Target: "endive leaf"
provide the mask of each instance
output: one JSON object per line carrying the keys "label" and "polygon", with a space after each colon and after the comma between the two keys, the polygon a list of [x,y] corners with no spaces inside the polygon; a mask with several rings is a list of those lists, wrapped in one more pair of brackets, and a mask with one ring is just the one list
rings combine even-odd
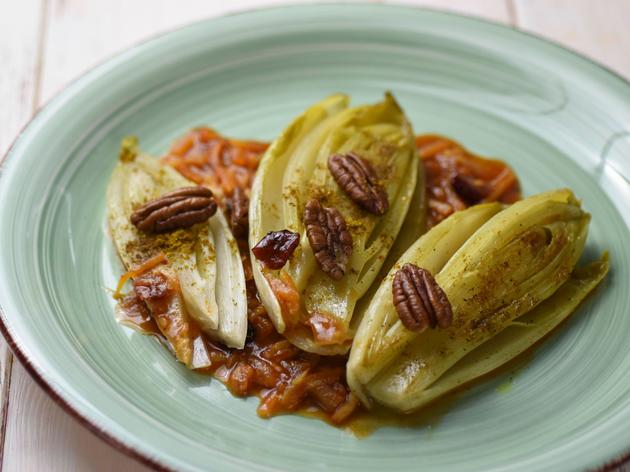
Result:
{"label": "endive leaf", "polygon": [[[337,94],[311,107],[291,124],[272,144],[262,159],[252,190],[250,213],[250,245],[254,246],[270,231],[288,230],[300,234],[300,243],[282,272],[267,270],[253,257],[254,276],[261,297],[277,330],[302,349],[323,354],[346,353],[352,334],[350,326],[356,302],[367,290],[378,273],[407,213],[416,186],[419,164],[414,147],[411,127],[395,100],[388,94],[381,103],[348,109],[348,97]],[[336,208],[344,217],[353,239],[353,250],[345,276],[337,282],[320,270],[306,236],[302,220],[305,204],[315,197],[323,206]],[[336,183],[326,166],[330,154],[356,152],[374,167],[389,198],[390,210],[382,216],[371,215],[353,202]],[[328,317],[346,335],[343,341],[323,345],[315,340],[311,331],[304,323],[315,313]],[[281,310],[288,305],[280,302],[272,287],[286,286],[300,299],[298,317],[290,317]]]}
{"label": "endive leaf", "polygon": [[[391,376],[386,383],[376,382],[371,390],[377,398],[384,399],[386,405],[401,411],[411,411],[421,408],[439,397],[463,385],[492,372],[539,342],[572,314],[580,304],[597,286],[607,274],[609,267],[608,257],[606,253],[601,259],[586,266],[575,269],[568,280],[551,296],[531,311],[517,319],[510,325],[486,343],[482,344],[457,362],[431,385],[421,390],[415,390],[420,386],[413,381],[413,376],[397,377]],[[393,366],[392,371],[401,372],[413,372],[412,360],[407,358],[404,365]]]}
{"label": "endive leaf", "polygon": [[394,265],[406,250],[416,242],[425,233],[427,225],[427,203],[424,173],[424,167],[420,161],[418,164],[418,175],[415,189],[411,199],[409,209],[398,234],[387,255],[378,275],[365,293],[357,302],[354,315],[351,321],[351,330],[355,333],[370,302],[381,285],[381,281],[385,278]]}
{"label": "endive leaf", "polygon": [[[154,269],[177,281],[180,289],[167,313],[168,318],[157,324],[173,348],[178,359],[191,368],[204,367],[201,345],[196,339],[196,326],[213,339],[219,340],[231,347],[243,347],[245,339],[247,323],[246,308],[245,279],[238,249],[223,214],[219,211],[206,223],[164,234],[148,234],[137,230],[130,222],[130,216],[134,209],[150,200],[175,189],[194,185],[170,167],[162,165],[158,160],[136,152],[122,152],[120,161],[114,170],[109,182],[107,196],[109,224],[113,239],[123,263],[128,270],[162,252],[167,258],[169,263]],[[183,329],[169,329],[178,325]],[[217,271],[217,263],[222,269]]]}
{"label": "endive leaf", "polygon": [[[447,225],[454,225],[452,218],[458,216],[461,221],[469,220],[467,215],[477,207],[455,214],[435,227],[404,255],[385,280],[367,310],[356,337],[348,366],[349,384],[366,400],[371,397],[387,405],[394,389],[383,389],[383,385],[394,381],[399,388],[402,378],[414,383],[414,391],[418,392],[428,387],[462,357],[506,328],[516,318],[529,311],[552,294],[567,280],[583,249],[588,227],[589,215],[582,211],[570,190],[558,190],[531,197],[515,204],[495,215],[447,251],[438,246],[433,249],[442,257],[442,266],[434,264],[435,255],[423,249],[422,239],[440,240],[438,234],[447,232]],[[453,309],[453,324],[447,329],[428,330],[420,333],[410,331],[399,322],[392,300],[391,281],[396,270],[405,262],[411,262],[430,271],[449,298]],[[462,228],[461,223],[451,227],[457,232]]]}
{"label": "endive leaf", "polygon": [[418,239],[401,257],[381,283],[366,311],[355,335],[347,368],[347,380],[351,388],[367,402],[367,396],[362,393],[363,385],[368,383],[383,367],[391,362],[404,346],[407,334],[396,329],[400,322],[392,301],[391,286],[395,272],[406,263],[419,260],[423,260],[423,267],[433,273],[438,273],[463,243],[487,221],[504,208],[498,202],[475,206],[455,213]]}
{"label": "endive leaf", "polygon": [[215,296],[219,312],[219,325],[216,334],[212,331],[210,335],[216,337],[229,347],[243,348],[247,332],[247,301],[245,281],[242,262],[237,244],[222,213],[218,211],[216,215],[209,220],[210,232],[215,235],[214,239],[216,255],[216,277]]}

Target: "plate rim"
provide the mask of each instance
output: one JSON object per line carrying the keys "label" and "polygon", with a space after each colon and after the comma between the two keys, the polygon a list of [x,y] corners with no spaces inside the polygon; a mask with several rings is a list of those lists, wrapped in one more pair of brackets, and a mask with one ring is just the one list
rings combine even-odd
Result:
{"label": "plate rim", "polygon": [[[128,54],[132,54],[152,42],[197,26],[203,24],[208,24],[224,18],[290,9],[303,10],[325,7],[358,8],[364,7],[418,11],[422,11],[449,17],[462,18],[469,21],[492,26],[514,35],[528,38],[566,53],[582,61],[616,79],[630,91],[630,78],[625,77],[610,67],[572,48],[533,32],[521,30],[513,25],[469,14],[427,6],[414,5],[399,3],[395,0],[387,3],[359,3],[346,0],[339,2],[327,1],[312,3],[282,3],[227,12],[193,21],[155,33],[105,57],[73,78],[59,89],[38,108],[18,132],[5,152],[0,158],[0,183],[2,179],[2,169],[14,153],[14,150],[26,132],[41,116],[66,96],[72,96],[73,90],[90,75],[96,74],[110,64]],[[37,366],[37,361],[30,358],[12,334],[9,319],[0,302],[0,331],[12,353],[30,376],[55,403],[98,438],[127,456],[150,468],[160,471],[172,471],[176,470],[157,457],[152,456],[138,448],[128,444],[104,427],[100,426],[87,414],[82,412],[71,403],[63,389],[56,389],[41,368]],[[612,457],[606,462],[590,470],[598,472],[612,472],[622,465],[630,463],[630,443],[628,448],[618,456]],[[6,400],[2,407],[0,414],[5,425],[8,418],[11,375],[2,387],[2,395]],[[3,454],[6,435],[4,430],[0,435],[0,458]],[[12,372],[12,362],[8,365]]]}

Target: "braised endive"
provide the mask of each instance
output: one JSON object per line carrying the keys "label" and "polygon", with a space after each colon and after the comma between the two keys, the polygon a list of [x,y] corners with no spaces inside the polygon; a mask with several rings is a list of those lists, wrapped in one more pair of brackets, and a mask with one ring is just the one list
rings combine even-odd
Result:
{"label": "braised endive", "polygon": [[[347,368],[347,379],[354,392],[369,406],[374,401],[403,412],[416,410],[439,396],[498,367],[534,344],[568,316],[605,275],[608,269],[607,257],[581,270],[574,268],[584,248],[590,217],[569,190],[557,190],[529,197],[504,209],[500,204],[479,205],[454,214],[424,235],[406,251],[385,278],[366,309],[355,337]],[[454,319],[449,327],[415,332],[406,328],[400,320],[392,299],[392,282],[396,273],[406,263],[412,263],[429,271],[449,298]]]}
{"label": "braised endive", "polygon": [[132,224],[130,217],[135,209],[149,201],[173,190],[194,185],[173,169],[160,163],[157,159],[137,152],[137,143],[129,137],[123,144],[120,159],[109,181],[107,199],[109,226],[118,252],[126,269],[130,271],[149,260],[162,257],[161,263],[151,270],[158,280],[172,285],[173,296],[168,299],[168,306],[148,305],[157,324],[179,360],[191,368],[203,368],[210,363],[200,330],[211,338],[220,341],[230,347],[240,348],[244,345],[247,327],[247,314],[244,273],[237,245],[220,210],[204,222],[191,227],[160,234],[141,231]]}
{"label": "braised endive", "polygon": [[[299,234],[299,244],[284,267],[278,270],[270,269],[252,256],[254,277],[261,298],[277,330],[302,349],[322,354],[337,354],[347,352],[352,338],[351,322],[357,301],[366,291],[375,278],[405,219],[418,177],[418,158],[414,150],[412,129],[403,112],[392,96],[387,94],[381,103],[349,108],[347,95],[334,95],[311,107],[295,120],[272,144],[262,159],[252,190],[250,212],[250,246],[254,246],[269,232],[286,230]],[[352,250],[344,271],[334,268],[327,273],[316,258],[305,227],[305,217],[311,225],[317,213],[326,209],[330,221],[345,220],[345,226],[338,227],[350,233]],[[346,154],[357,165],[366,162],[372,167],[381,187],[381,193],[373,192],[373,199],[365,198],[361,201],[350,197],[352,192],[342,189],[331,173],[339,163],[331,162],[330,157]],[[388,206],[381,203],[382,190],[386,194]],[[318,323],[324,336],[320,336],[314,326]],[[344,255],[349,253],[345,235]]]}

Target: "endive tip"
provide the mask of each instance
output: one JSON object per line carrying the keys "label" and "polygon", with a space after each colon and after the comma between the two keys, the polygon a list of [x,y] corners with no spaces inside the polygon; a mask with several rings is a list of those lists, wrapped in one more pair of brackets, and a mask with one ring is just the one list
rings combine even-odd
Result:
{"label": "endive tip", "polygon": [[390,102],[397,110],[402,112],[402,108],[401,106],[395,97],[392,91],[388,90],[387,90],[384,95],[384,99],[385,103]]}
{"label": "endive tip", "polygon": [[582,200],[576,196],[575,195],[572,190],[567,188],[563,188],[562,191],[566,192],[567,196],[567,203],[580,207],[582,206]]}
{"label": "endive tip", "polygon": [[320,103],[324,103],[328,101],[345,100],[349,100],[350,98],[348,94],[341,92],[334,92],[323,99]]}
{"label": "endive tip", "polygon": [[350,102],[350,96],[344,93],[337,92],[323,99],[319,104],[321,106],[328,110],[333,110],[341,104],[344,108],[348,106]]}
{"label": "endive tip", "polygon": [[346,381],[351,390],[359,399],[363,405],[369,409],[373,407],[374,403],[365,385],[361,383],[361,382],[355,374],[355,370],[346,368]]}
{"label": "endive tip", "polygon": [[609,270],[610,260],[610,255],[608,250],[607,250],[602,253],[602,254],[599,259],[591,264],[602,268],[607,272]]}
{"label": "endive tip", "polygon": [[133,162],[139,153],[139,140],[137,136],[133,135],[129,135],[124,138],[121,142],[119,154],[119,160],[122,162]]}
{"label": "endive tip", "polygon": [[580,267],[575,268],[572,274],[572,277],[578,279],[587,279],[592,278],[593,274],[600,273],[606,274],[609,270],[610,266],[610,259],[608,251],[604,251],[600,257],[600,258],[594,261]]}
{"label": "endive tip", "polygon": [[557,189],[551,190],[538,194],[533,197],[539,197],[542,199],[549,199],[581,207],[581,200],[577,198],[571,189],[567,188],[561,188]]}

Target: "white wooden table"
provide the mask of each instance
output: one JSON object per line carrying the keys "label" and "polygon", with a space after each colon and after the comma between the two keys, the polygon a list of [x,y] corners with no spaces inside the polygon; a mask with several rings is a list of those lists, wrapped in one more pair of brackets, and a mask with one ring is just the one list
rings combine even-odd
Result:
{"label": "white wooden table", "polygon": [[[35,111],[73,78],[104,59],[148,37],[203,18],[246,9],[287,2],[272,0],[0,0],[0,155],[4,154],[14,137]],[[0,465],[7,471],[109,471],[113,470],[138,471],[147,469],[101,441],[56,405],[33,381],[0,341],[2,422],[0,433]],[[585,54],[630,79],[630,0],[399,0],[395,2],[449,10],[490,19],[547,37]]]}

